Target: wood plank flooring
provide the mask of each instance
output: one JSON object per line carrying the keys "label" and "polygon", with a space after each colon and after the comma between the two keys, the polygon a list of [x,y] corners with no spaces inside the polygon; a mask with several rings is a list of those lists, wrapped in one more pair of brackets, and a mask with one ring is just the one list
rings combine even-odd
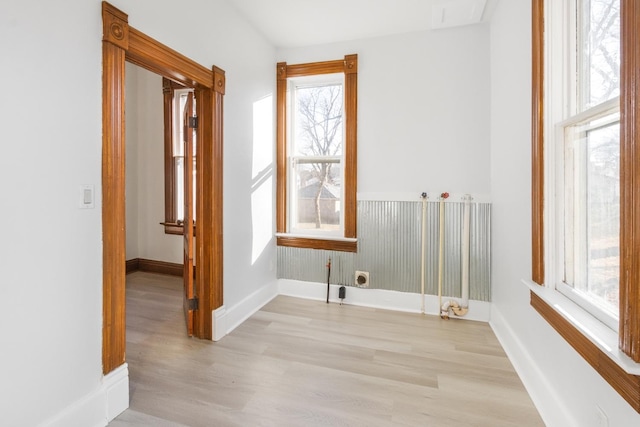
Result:
{"label": "wood plank flooring", "polygon": [[437,317],[326,303],[279,296],[218,343],[187,338],[182,308],[180,278],[137,271],[127,277],[127,357],[130,373],[130,408],[114,420],[109,426],[453,426],[540,426],[544,425],[522,384],[489,326],[480,322],[441,319]]}

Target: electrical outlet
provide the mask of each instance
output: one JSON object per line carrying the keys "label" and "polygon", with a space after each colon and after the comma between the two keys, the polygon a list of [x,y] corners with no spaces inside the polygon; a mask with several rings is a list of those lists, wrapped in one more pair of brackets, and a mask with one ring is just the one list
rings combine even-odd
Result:
{"label": "electrical outlet", "polygon": [[369,272],[361,271],[356,271],[355,274],[355,285],[358,287],[363,287],[365,288],[369,286]]}

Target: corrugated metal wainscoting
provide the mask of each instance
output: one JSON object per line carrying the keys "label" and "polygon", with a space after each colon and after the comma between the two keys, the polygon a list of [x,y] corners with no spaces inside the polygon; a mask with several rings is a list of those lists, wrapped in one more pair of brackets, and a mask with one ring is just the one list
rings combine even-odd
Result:
{"label": "corrugated metal wainscoting", "polygon": [[[278,278],[325,283],[327,276],[326,264],[329,257],[332,261],[331,284],[353,285],[355,270],[368,271],[370,275],[369,288],[420,293],[421,251],[421,223],[422,203],[402,201],[358,201],[358,253],[353,253],[284,247],[278,247]],[[490,301],[490,219],[491,205],[487,203],[470,203],[470,247],[469,296],[471,300]],[[446,201],[445,206],[445,222],[443,296],[461,297],[462,236],[464,203]],[[427,202],[427,237],[425,294],[437,295],[439,231],[439,202]]]}

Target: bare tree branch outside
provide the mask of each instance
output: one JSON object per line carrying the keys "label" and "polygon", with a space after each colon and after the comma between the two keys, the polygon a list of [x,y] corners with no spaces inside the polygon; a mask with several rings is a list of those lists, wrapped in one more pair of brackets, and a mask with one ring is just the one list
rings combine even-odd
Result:
{"label": "bare tree branch outside", "polygon": [[[605,117],[596,117],[567,129],[572,136],[567,140],[565,163],[566,182],[573,187],[564,190],[570,197],[565,208],[574,225],[566,231],[565,241],[571,263],[565,257],[566,279],[578,290],[597,300],[611,312],[618,313],[619,265],[620,176],[620,126],[618,113]],[[615,0],[579,0],[577,38],[578,67],[576,71],[577,83],[577,112],[581,112],[615,98],[620,95],[620,0]]]}
{"label": "bare tree branch outside", "polygon": [[341,84],[327,85],[296,88],[295,103],[295,154],[297,175],[298,207],[298,225],[307,224],[307,228],[330,229],[337,228],[340,222],[341,174],[341,161],[343,141],[343,88]]}

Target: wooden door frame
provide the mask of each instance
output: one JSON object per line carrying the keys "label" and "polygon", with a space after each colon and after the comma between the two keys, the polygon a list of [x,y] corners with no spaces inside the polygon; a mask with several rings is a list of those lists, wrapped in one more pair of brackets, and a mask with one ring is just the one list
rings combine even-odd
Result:
{"label": "wooden door frame", "polygon": [[103,262],[103,373],[106,374],[125,363],[125,244],[126,240],[125,223],[125,62],[129,62],[194,89],[198,95],[197,113],[199,117],[197,164],[199,168],[196,186],[196,214],[198,221],[195,258],[197,266],[196,285],[199,301],[193,334],[199,338],[212,339],[212,311],[223,305],[222,266],[223,255],[222,228],[222,193],[223,99],[225,91],[225,75],[223,70],[214,66],[209,70],[128,25],[128,15],[104,1],[102,7],[103,31],[102,48],[103,52],[102,135],[102,204]]}

